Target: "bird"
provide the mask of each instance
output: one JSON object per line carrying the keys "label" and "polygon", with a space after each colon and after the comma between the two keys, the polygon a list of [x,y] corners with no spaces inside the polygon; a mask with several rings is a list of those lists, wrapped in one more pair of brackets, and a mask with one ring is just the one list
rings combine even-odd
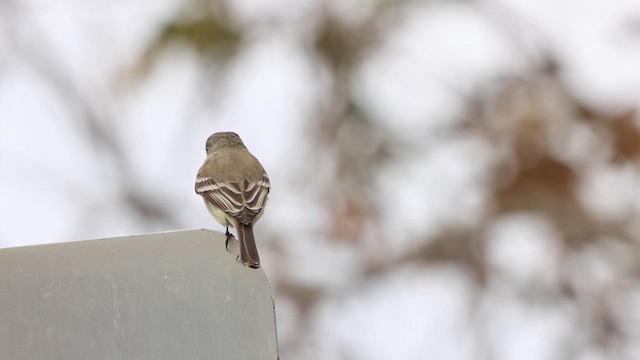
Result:
{"label": "bird", "polygon": [[239,259],[242,264],[251,268],[260,268],[260,260],[255,241],[253,230],[253,225],[260,219],[263,214],[270,188],[270,183],[267,173],[257,158],[250,153],[237,133],[233,132],[217,132],[208,137],[205,148],[207,154],[206,159],[197,174],[195,184],[195,192],[203,198],[207,209],[216,221],[226,227],[227,243],[232,236],[229,231],[229,227],[235,228],[237,233],[240,247]]}

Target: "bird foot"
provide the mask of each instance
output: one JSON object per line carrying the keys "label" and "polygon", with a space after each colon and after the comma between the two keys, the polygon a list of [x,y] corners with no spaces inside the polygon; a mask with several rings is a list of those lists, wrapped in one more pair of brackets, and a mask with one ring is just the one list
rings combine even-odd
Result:
{"label": "bird foot", "polygon": [[231,239],[235,240],[234,236],[231,233],[227,232],[226,235],[225,245],[225,249],[229,252],[229,242]]}

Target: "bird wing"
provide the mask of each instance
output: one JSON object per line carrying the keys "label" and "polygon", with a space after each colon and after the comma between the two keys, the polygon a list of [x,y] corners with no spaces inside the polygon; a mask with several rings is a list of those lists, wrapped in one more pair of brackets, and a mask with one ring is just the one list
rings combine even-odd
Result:
{"label": "bird wing", "polygon": [[270,188],[270,183],[266,174],[256,181],[245,180],[244,183],[217,181],[210,177],[201,176],[196,179],[195,191],[212,204],[218,207],[241,223],[246,224],[252,223],[254,219],[264,207]]}

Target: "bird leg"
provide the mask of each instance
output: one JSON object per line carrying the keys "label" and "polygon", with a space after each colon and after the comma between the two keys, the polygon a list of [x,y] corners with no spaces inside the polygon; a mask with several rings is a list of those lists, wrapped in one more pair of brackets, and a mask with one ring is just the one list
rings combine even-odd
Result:
{"label": "bird leg", "polygon": [[225,246],[226,250],[229,251],[228,248],[228,244],[230,239],[235,237],[229,232],[227,225],[225,235],[226,235]]}
{"label": "bird leg", "polygon": [[[226,234],[225,247],[227,251],[229,251],[228,246],[228,242],[229,244],[230,239],[234,239],[234,238],[233,234],[230,233],[227,225],[225,236]],[[239,260],[240,255],[238,253],[238,257],[237,255],[236,260]]]}

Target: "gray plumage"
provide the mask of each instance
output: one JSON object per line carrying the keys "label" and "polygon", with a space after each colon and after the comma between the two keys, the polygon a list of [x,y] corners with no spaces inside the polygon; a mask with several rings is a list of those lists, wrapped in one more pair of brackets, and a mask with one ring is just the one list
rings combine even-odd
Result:
{"label": "gray plumage", "polygon": [[238,135],[233,132],[218,132],[208,138],[206,144],[207,158],[197,174],[195,186],[195,191],[204,198],[205,205],[213,217],[224,226],[236,228],[240,245],[240,260],[244,265],[255,268],[260,267],[260,261],[253,233],[253,226],[262,215],[270,188],[270,183],[266,172],[260,163],[247,149]]}

